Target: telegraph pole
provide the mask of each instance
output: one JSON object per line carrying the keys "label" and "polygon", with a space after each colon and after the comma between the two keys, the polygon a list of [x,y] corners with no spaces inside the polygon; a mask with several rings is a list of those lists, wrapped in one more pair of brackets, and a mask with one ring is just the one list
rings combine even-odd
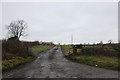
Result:
{"label": "telegraph pole", "polygon": [[73,45],[73,34],[71,34],[71,45]]}

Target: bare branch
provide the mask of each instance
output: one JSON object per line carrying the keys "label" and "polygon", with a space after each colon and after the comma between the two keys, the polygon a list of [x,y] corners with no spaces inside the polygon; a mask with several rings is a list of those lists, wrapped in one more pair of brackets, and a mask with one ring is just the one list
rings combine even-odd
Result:
{"label": "bare branch", "polygon": [[23,20],[19,20],[17,21],[12,22],[7,26],[8,32],[8,33],[10,36],[11,37],[17,37],[18,39],[22,36],[24,36],[26,28],[27,28],[27,23]]}

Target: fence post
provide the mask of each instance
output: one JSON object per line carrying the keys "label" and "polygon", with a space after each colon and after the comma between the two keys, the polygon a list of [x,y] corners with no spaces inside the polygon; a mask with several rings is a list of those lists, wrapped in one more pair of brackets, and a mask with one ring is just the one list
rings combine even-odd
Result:
{"label": "fence post", "polygon": [[28,49],[28,56],[32,56],[32,54],[31,47],[27,47]]}
{"label": "fence post", "polygon": [[73,47],[73,53],[76,53],[77,51],[77,50],[74,44]]}

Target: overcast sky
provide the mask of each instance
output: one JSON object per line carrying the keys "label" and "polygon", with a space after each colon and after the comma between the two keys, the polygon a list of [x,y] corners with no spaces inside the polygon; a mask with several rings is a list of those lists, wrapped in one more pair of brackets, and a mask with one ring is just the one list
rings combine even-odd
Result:
{"label": "overcast sky", "polygon": [[7,38],[7,32],[5,28],[5,25],[7,25],[12,21],[19,20],[17,19],[24,20],[28,23],[28,28],[27,30],[28,36],[24,37],[21,37],[21,40],[25,40],[32,41],[36,40],[43,41],[52,41],[55,43],[71,43],[71,34],[73,34],[73,42],[76,43],[90,43],[99,42],[101,41],[108,42],[108,40],[113,40],[111,41],[117,42],[118,40],[118,7],[117,2],[115,3],[116,2],[106,3],[108,2],[100,3],[92,2],[88,2],[82,3],[84,2],[71,3],[73,2],[63,3],[39,3],[20,3],[22,2],[16,3],[11,3],[3,3],[2,6],[2,29],[2,34],[3,38]]}

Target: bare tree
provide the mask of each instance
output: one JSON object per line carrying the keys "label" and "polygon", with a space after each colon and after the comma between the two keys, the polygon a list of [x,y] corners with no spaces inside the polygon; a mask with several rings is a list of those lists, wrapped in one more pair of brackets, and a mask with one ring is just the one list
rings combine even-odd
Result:
{"label": "bare tree", "polygon": [[13,22],[12,22],[7,26],[8,32],[9,37],[12,38],[13,37],[18,39],[19,40],[21,36],[23,36],[27,33],[25,32],[27,27],[27,23],[23,20],[18,20]]}

